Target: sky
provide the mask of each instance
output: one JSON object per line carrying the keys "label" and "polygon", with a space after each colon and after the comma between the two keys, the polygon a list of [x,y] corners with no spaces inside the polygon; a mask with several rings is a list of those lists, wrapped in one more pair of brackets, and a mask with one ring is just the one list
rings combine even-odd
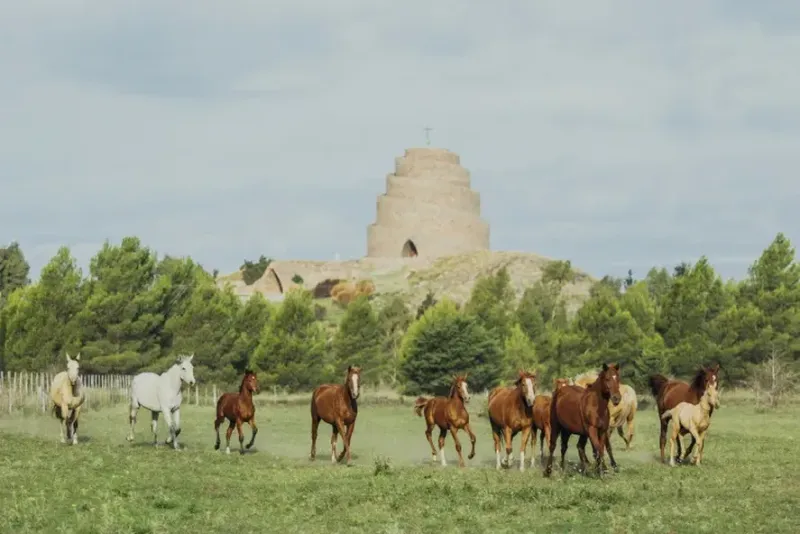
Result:
{"label": "sky", "polygon": [[800,2],[736,0],[483,1],[255,0],[168,2],[149,0],[30,0],[0,3],[0,243],[19,241],[35,277],[60,246],[68,245],[83,268],[104,242],[134,234],[160,254],[189,255],[209,269],[234,272],[245,258],[310,259],[356,258],[366,254],[366,226],[374,221],[376,197],[385,191],[385,178],[405,149],[425,145],[424,127],[431,126],[431,145],[457,151],[482,199],[482,216],[491,224],[491,248],[531,252],[566,260],[594,275],[644,275],[651,266],[671,266],[706,255],[723,277],[740,277],[779,231],[800,242]]}

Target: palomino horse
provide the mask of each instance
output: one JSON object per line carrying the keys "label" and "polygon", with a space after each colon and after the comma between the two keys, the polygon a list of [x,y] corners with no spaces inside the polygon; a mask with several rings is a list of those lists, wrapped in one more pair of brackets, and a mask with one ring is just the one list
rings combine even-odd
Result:
{"label": "palomino horse", "polygon": [[[688,402],[692,404],[698,404],[708,385],[712,384],[718,387],[718,374],[721,367],[717,364],[711,367],[702,367],[698,370],[690,383],[677,380],[672,380],[660,374],[652,375],[649,380],[650,388],[656,402],[660,422],[660,451],[662,464],[665,460],[665,449],[668,422],[660,419],[664,412],[676,406],[681,402]],[[696,442],[693,436],[691,442],[685,453],[684,459],[688,458]],[[681,457],[681,444],[679,440],[677,455]]]}
{"label": "palomino horse", "polygon": [[661,417],[661,421],[673,421],[672,429],[670,433],[670,465],[675,467],[675,444],[680,442],[680,436],[689,433],[696,442],[698,448],[694,458],[694,464],[700,465],[704,448],[706,434],[710,425],[711,413],[714,409],[719,407],[718,391],[715,384],[709,384],[697,405],[686,402],[682,402],[673,408],[665,412]]}
{"label": "palomino horse", "polygon": [[180,422],[180,408],[182,401],[181,386],[183,382],[193,386],[195,382],[192,362],[194,355],[189,356],[180,356],[177,362],[170,367],[167,371],[159,375],[151,372],[143,372],[134,376],[131,385],[130,410],[129,418],[130,430],[127,440],[132,442],[134,438],[134,430],[139,407],[143,407],[151,411],[153,440],[157,446],[157,429],[159,414],[163,412],[170,436],[166,439],[166,444],[173,444],[174,449],[179,449],[177,438],[181,431]]}
{"label": "palomino horse", "polygon": [[[535,466],[535,453],[536,447],[537,431],[539,432],[540,448],[540,459],[542,464],[544,464],[545,441],[549,444],[551,434],[550,415],[550,406],[552,398],[550,395],[536,395],[533,407],[533,424],[531,430],[531,467]],[[565,378],[555,378],[553,382],[554,390],[564,386],[569,385],[569,379]]]}
{"label": "palomino horse", "polygon": [[[311,436],[312,440],[310,458],[313,462],[316,456],[316,443],[319,424],[321,420],[331,425],[332,429],[331,444],[331,463],[341,462],[346,453],[348,466],[351,459],[351,441],[358,412],[357,399],[360,394],[360,367],[348,366],[345,384],[324,384],[319,386],[313,391],[311,399]],[[336,451],[337,437],[341,433],[344,444],[344,448],[337,459]]]}
{"label": "palomino horse", "polygon": [[578,449],[583,471],[588,460],[585,451],[586,441],[591,441],[596,462],[595,468],[599,475],[601,465],[604,461],[604,453],[607,448],[610,461],[613,468],[617,468],[608,434],[610,417],[608,406],[609,398],[614,405],[618,405],[622,399],[619,389],[619,366],[615,364],[604,365],[596,381],[586,389],[573,385],[564,386],[554,390],[551,405],[551,435],[549,445],[549,456],[544,475],[550,477],[557,437],[561,436],[561,466],[563,471],[569,438],[573,434],[579,435]]}
{"label": "palomino horse", "polygon": [[79,374],[79,367],[80,353],[73,360],[67,352],[66,356],[67,364],[67,370],[59,373],[53,378],[50,389],[50,396],[52,404],[52,412],[59,420],[60,425],[61,443],[65,443],[70,439],[73,445],[78,443],[77,433],[80,410],[85,398],[81,389],[82,384]]}
{"label": "palomino horse", "polygon": [[238,434],[241,454],[245,453],[243,428],[243,423],[249,423],[252,432],[251,439],[245,448],[250,449],[254,443],[258,430],[255,420],[255,407],[253,401],[253,394],[258,392],[258,384],[256,374],[248,368],[243,376],[238,393],[223,393],[219,398],[216,405],[216,417],[214,423],[216,434],[216,441],[214,449],[218,450],[220,446],[220,439],[219,428],[222,422],[227,418],[230,423],[226,432],[226,453],[230,455],[230,439],[235,425]]}
{"label": "palomino horse", "polygon": [[[629,450],[634,434],[634,419],[637,411],[638,401],[635,391],[632,387],[626,384],[620,384],[620,392],[622,396],[621,402],[616,406],[609,402],[610,424],[609,431],[616,429],[619,435],[626,444],[626,450]],[[593,370],[581,374],[575,377],[574,384],[581,387],[585,388],[592,384],[597,378],[598,373]],[[627,437],[622,427],[627,423]]]}
{"label": "palomino horse", "polygon": [[439,426],[439,435],[438,440],[441,465],[446,466],[446,462],[444,449],[446,434],[450,430],[459,458],[459,467],[465,467],[460,441],[457,436],[457,431],[463,428],[469,436],[471,443],[471,451],[468,456],[469,460],[473,458],[475,454],[476,437],[469,425],[469,414],[465,407],[470,398],[466,379],[468,375],[454,376],[448,397],[439,396],[432,398],[418,397],[415,402],[414,412],[420,417],[424,416],[426,424],[425,436],[431,447],[432,455],[432,461],[436,462],[436,450],[433,443],[432,434],[434,426]]}
{"label": "palomino horse", "polygon": [[[521,432],[520,457],[519,470],[524,472],[525,452],[534,422],[534,416],[533,412],[536,395],[536,374],[521,370],[513,387],[499,387],[492,389],[488,396],[488,413],[492,430],[496,455],[496,468],[500,469],[502,464],[510,468],[512,459],[512,442],[515,435]],[[506,458],[501,462],[500,445],[505,442]]]}

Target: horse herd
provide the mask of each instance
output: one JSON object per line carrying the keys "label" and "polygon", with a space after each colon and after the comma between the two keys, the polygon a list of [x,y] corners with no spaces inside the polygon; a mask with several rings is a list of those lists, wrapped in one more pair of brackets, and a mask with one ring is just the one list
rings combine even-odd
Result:
{"label": "horse herd", "polygon": [[[489,392],[487,410],[493,436],[497,469],[512,467],[512,440],[520,433],[519,470],[525,470],[525,451],[530,440],[532,451],[530,466],[535,467],[536,441],[538,432],[545,476],[550,476],[557,442],[561,438],[561,467],[563,471],[570,436],[578,436],[577,446],[582,472],[588,462],[585,445],[592,444],[596,472],[607,469],[605,458],[607,452],[612,469],[617,467],[609,438],[615,428],[629,449],[632,441],[638,400],[633,388],[620,382],[620,365],[604,363],[601,370],[584,373],[573,379],[555,378],[551,395],[537,394],[537,373],[521,370],[514,385],[494,388]],[[699,369],[690,383],[670,379],[658,373],[649,378],[650,389],[655,399],[660,423],[660,451],[663,464],[667,438],[670,442],[669,464],[674,466],[677,461],[686,461],[696,444],[694,463],[700,464],[706,435],[714,409],[719,407],[718,378],[719,364]],[[181,383],[195,384],[191,355],[183,355],[163,374],[144,372],[136,375],[131,384],[128,440],[133,441],[138,409],[143,406],[151,412],[153,440],[156,446],[159,414],[163,414],[169,433],[166,443],[179,450]],[[343,383],[319,385],[311,394],[311,461],[315,459],[319,423],[323,421],[331,426],[331,462],[351,461],[351,442],[358,413],[357,399],[360,395],[361,367],[349,366]],[[465,430],[471,445],[469,460],[475,456],[476,435],[470,427],[468,374],[453,377],[448,396],[417,397],[413,411],[425,420],[425,436],[431,448],[432,461],[437,462],[437,450],[433,441],[433,429],[438,427],[438,456],[442,466],[447,465],[444,448],[447,434],[452,436],[461,467],[465,466],[458,431]],[[256,373],[246,370],[238,393],[224,393],[217,399],[214,425],[216,434],[215,451],[221,446],[219,427],[227,419],[226,453],[230,453],[230,440],[235,427],[238,434],[241,454],[252,447],[258,432],[253,397],[259,390]],[[54,377],[50,391],[53,413],[61,423],[61,441],[77,444],[78,419],[84,399],[79,373],[79,355],[73,359],[67,353],[67,369]],[[681,437],[688,434],[692,440],[682,457]],[[246,422],[251,428],[251,439],[245,447],[243,427]],[[345,448],[337,455],[337,442],[340,434]],[[549,455],[545,465],[544,442],[548,443]],[[505,458],[500,452],[505,445]]]}

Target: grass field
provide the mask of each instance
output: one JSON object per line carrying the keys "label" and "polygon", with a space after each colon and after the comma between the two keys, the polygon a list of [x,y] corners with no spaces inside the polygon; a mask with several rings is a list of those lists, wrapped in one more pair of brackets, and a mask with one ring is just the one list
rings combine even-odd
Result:
{"label": "grass field", "polygon": [[[451,439],[447,441],[448,468],[432,465],[421,418],[414,416],[410,406],[361,406],[353,441],[353,467],[329,464],[329,427],[321,426],[317,462],[309,463],[309,415],[307,406],[265,406],[258,409],[260,430],[253,453],[227,455],[213,450],[212,407],[184,407],[180,451],[151,445],[148,411],[140,411],[136,443],[126,443],[127,417],[124,405],[83,414],[79,446],[59,445],[57,420],[42,416],[0,418],[0,525],[2,532],[82,533],[351,532],[630,532],[798,532],[800,528],[800,430],[797,406],[764,413],[723,399],[722,408],[714,414],[703,465],[671,468],[657,464],[658,436],[654,407],[642,408],[637,417],[637,431],[632,451],[624,451],[621,440],[612,437],[621,471],[600,479],[555,469],[552,480],[543,479],[540,469],[496,471],[488,420],[479,416],[480,400],[473,407],[473,427],[478,437],[476,457],[461,471]],[[567,459],[574,461],[578,458],[572,446]],[[161,440],[167,437],[161,421]]]}

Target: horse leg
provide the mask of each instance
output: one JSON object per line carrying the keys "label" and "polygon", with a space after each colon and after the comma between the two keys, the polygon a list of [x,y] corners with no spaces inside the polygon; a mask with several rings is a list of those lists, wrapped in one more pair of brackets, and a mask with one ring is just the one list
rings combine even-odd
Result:
{"label": "horse leg", "polygon": [[624,434],[622,427],[623,426],[620,426],[616,428],[618,434],[625,443],[626,445],[626,450],[630,449],[629,441]]}
{"label": "horse leg", "polygon": [[[690,431],[690,442],[682,458],[680,458],[681,464],[687,461],[689,457],[697,442],[695,435]],[[678,456],[681,455],[680,451],[679,449]]]}
{"label": "horse leg", "polygon": [[250,419],[249,424],[251,428],[251,438],[249,442],[246,447],[246,449],[250,449],[253,445],[258,432],[258,428],[256,424],[255,418],[254,416]]}
{"label": "horse leg", "polygon": [[590,426],[588,430],[589,438],[594,449],[595,461],[595,470],[597,474],[600,474],[602,459],[603,461],[604,449],[604,440],[599,435],[596,427]]}
{"label": "horse leg", "polygon": [[[564,471],[565,467],[565,458],[568,447],[568,443],[571,436],[570,432],[565,429],[561,429],[561,470]],[[551,451],[555,448],[551,443]],[[551,454],[552,457],[552,451]]]}
{"label": "horse leg", "polygon": [[214,428],[216,435],[216,441],[214,447],[215,450],[219,450],[221,441],[220,437],[219,428],[225,418],[224,416],[218,413],[214,421]]}
{"label": "horse leg", "polygon": [[70,437],[69,418],[69,410],[67,404],[62,402],[60,406],[61,414],[61,443],[66,443]]}
{"label": "horse leg", "polygon": [[504,439],[505,443],[506,456],[505,461],[505,467],[508,468],[511,466],[512,460],[512,445],[513,437],[511,427],[507,425],[504,425],[503,430]]}
{"label": "horse leg", "polygon": [[130,432],[126,439],[130,442],[134,442],[134,430],[136,423],[139,406],[138,402],[132,400],[130,406],[129,418]]}
{"label": "horse leg", "polygon": [[548,442],[549,454],[546,466],[545,467],[543,475],[546,477],[550,477],[552,470],[552,466],[556,444],[558,433],[559,435],[559,430],[557,425],[552,425],[548,437]]}
{"label": "horse leg", "polygon": [[707,434],[707,430],[699,434],[698,443],[698,448],[696,465],[700,465],[703,456],[704,450],[705,441]]}
{"label": "horse leg", "polygon": [[235,425],[235,421],[233,420],[229,420],[229,424],[227,429],[226,432],[226,454],[230,454],[230,441]]}
{"label": "horse leg", "polygon": [[520,454],[519,469],[522,473],[525,469],[525,451],[528,445],[528,441],[530,438],[531,430],[531,426],[525,426],[522,431],[521,439]]}
{"label": "horse leg", "polygon": [[447,428],[440,427],[440,430],[438,440],[439,449],[441,464],[444,468],[447,465],[446,462],[444,447],[445,445],[445,440],[447,432]]}
{"label": "horse leg", "polygon": [[610,432],[606,431],[605,436],[605,445],[611,466],[615,471],[619,470],[613,454],[610,437]]}
{"label": "horse leg", "polygon": [[468,435],[470,439],[471,445],[471,450],[468,456],[468,459],[473,459],[475,455],[475,451],[476,437],[471,428],[469,424],[470,423],[466,423],[464,428]]}
{"label": "horse leg", "polygon": [[675,452],[676,446],[676,442],[680,444],[680,426],[677,420],[673,421],[672,426],[669,437],[670,441],[670,460],[669,462],[670,466],[675,467],[676,463],[675,461],[676,457]]}
{"label": "horse leg", "polygon": [[532,426],[531,431],[531,459],[530,466],[532,469],[535,465],[535,455],[537,435],[537,428],[534,426]]}
{"label": "horse leg", "polygon": [[626,442],[626,450],[629,450],[631,448],[631,444],[634,436],[634,417],[636,409],[635,404],[627,418],[627,434],[628,434]]}
{"label": "horse leg", "polygon": [[660,419],[663,413],[659,412],[660,428],[659,444],[660,450],[661,462],[664,463],[665,461],[665,448],[667,436],[667,428],[668,422]]}
{"label": "horse leg", "polygon": [[585,473],[586,465],[588,463],[588,459],[586,453],[585,448],[588,441],[588,435],[581,435],[578,440],[577,447],[581,464],[580,469],[582,473]]}
{"label": "horse leg", "polygon": [[240,444],[240,454],[245,454],[244,445],[244,435],[243,431],[241,418],[237,417],[236,420],[236,428]]}
{"label": "horse leg", "polygon": [[178,435],[181,433],[180,416],[180,410],[178,407],[171,415],[171,422],[167,420],[168,425],[170,426],[171,432],[170,436],[165,443],[169,444],[172,443],[175,449],[178,449],[179,447],[177,440]]}
{"label": "horse leg", "polygon": [[[173,414],[169,408],[163,407],[162,408],[164,415],[165,422],[169,430],[169,436],[166,441],[166,444],[172,444],[174,449],[179,449],[177,440],[176,427],[175,421],[173,419]],[[179,420],[179,414],[178,417]]]}
{"label": "horse leg", "polygon": [[492,431],[494,444],[496,455],[496,468],[497,470],[501,469],[501,454],[500,449],[502,441],[502,437],[501,434],[502,430],[499,426],[492,424]]}
{"label": "horse leg", "polygon": [[70,419],[71,432],[70,432],[73,446],[78,444],[78,438],[77,434],[78,426],[78,420],[80,409],[79,407],[73,409],[72,416]]}
{"label": "horse leg", "polygon": [[544,464],[545,445],[544,444],[546,440],[549,446],[551,431],[550,426],[546,424],[544,431],[540,433],[540,443],[541,457],[540,459],[542,464]]}
{"label": "horse leg", "polygon": [[351,456],[351,438],[354,431],[355,419],[351,424],[346,426],[346,432],[342,434],[343,439],[345,446],[345,450],[343,450],[338,459],[340,463],[346,451],[347,458],[346,461],[346,465],[350,466]]}
{"label": "horse leg", "polygon": [[157,428],[158,426],[159,412],[151,412],[151,426],[153,437],[153,445],[156,446],[158,445],[157,436]]}
{"label": "horse leg", "polygon": [[432,434],[434,426],[434,423],[426,421],[427,426],[425,432],[426,438],[430,445],[432,453],[432,462],[436,462],[437,456],[435,447],[432,438]]}
{"label": "horse leg", "polygon": [[692,441],[691,445],[687,448],[687,452],[684,461],[688,458],[691,447],[697,443],[697,450],[692,461],[693,464],[698,465],[700,464],[700,450],[702,446],[702,436],[695,427],[690,430]]}
{"label": "horse leg", "polygon": [[450,432],[454,442],[455,446],[459,459],[459,467],[464,468],[465,464],[463,457],[462,452],[460,441],[457,436],[457,427],[452,427]]}
{"label": "horse leg", "polygon": [[318,434],[318,429],[320,422],[320,418],[314,413],[312,413],[311,436],[312,443],[311,445],[310,460],[314,462],[316,455],[316,442]]}
{"label": "horse leg", "polygon": [[330,442],[331,446],[331,462],[335,464],[337,455],[336,452],[336,445],[338,434],[338,429],[335,423],[331,424],[332,428],[332,433]]}

